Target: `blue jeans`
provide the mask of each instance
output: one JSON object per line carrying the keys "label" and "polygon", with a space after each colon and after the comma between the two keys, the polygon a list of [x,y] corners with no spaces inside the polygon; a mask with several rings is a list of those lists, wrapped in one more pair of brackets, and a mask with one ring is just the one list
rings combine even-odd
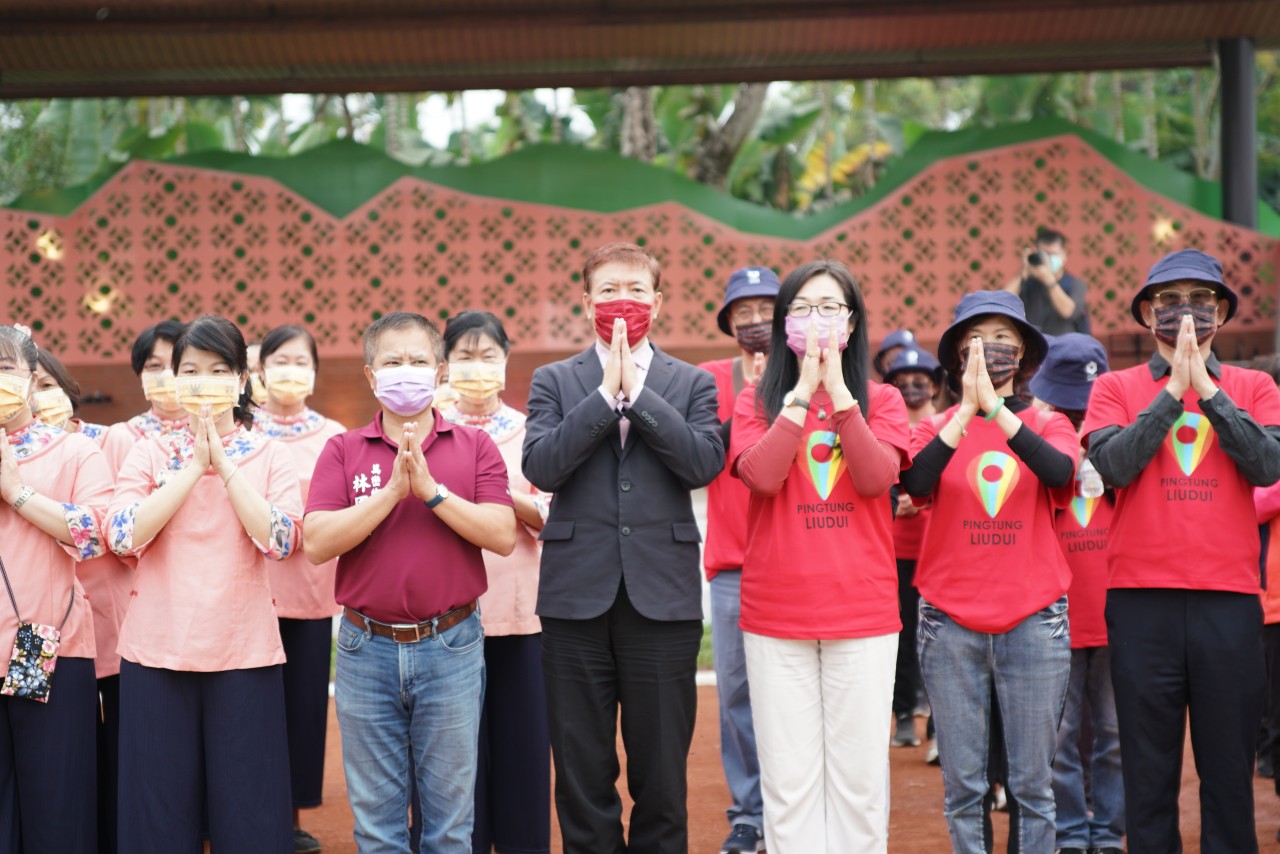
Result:
{"label": "blue jeans", "polygon": [[335,695],[349,799],[355,819],[355,837],[360,854],[398,854],[409,850],[408,814],[411,771],[416,779],[423,818],[422,851],[431,854],[470,854],[479,725],[484,686],[483,633],[478,613],[442,633],[413,643],[402,643],[361,630],[343,617],[337,642]]}
{"label": "blue jeans", "polygon": [[[1109,649],[1105,646],[1071,650],[1071,668],[1062,720],[1058,732],[1057,751],[1053,766],[1053,786],[1057,812],[1057,847],[1088,848],[1123,847],[1124,825],[1124,798],[1119,733],[1111,673]],[[1086,800],[1080,741],[1084,701],[1086,696],[1092,729],[1091,774],[1090,797]]]}
{"label": "blue jeans", "polygon": [[718,691],[722,764],[732,801],[727,813],[729,825],[747,824],[763,835],[763,805],[760,782],[760,771],[751,709],[742,631],[739,626],[741,570],[720,571],[710,582],[710,596],[713,652]]}
{"label": "blue jeans", "polygon": [[1051,854],[1055,849],[1055,809],[1052,785],[1052,763],[1070,668],[1069,627],[1065,596],[1029,617],[1005,633],[989,634],[968,630],[922,598],[919,611],[918,651],[925,684],[935,718],[945,791],[944,810],[955,854],[983,854],[988,848],[984,828],[983,796],[987,793],[991,703],[993,685],[1002,714],[1009,773],[1008,790],[1018,809],[1018,850],[1027,854]]}

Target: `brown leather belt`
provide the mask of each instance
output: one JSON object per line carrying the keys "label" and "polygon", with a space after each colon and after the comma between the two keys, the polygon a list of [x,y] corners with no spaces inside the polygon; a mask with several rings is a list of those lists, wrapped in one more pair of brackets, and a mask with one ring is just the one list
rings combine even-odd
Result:
{"label": "brown leather belt", "polygon": [[348,607],[344,607],[344,613],[347,619],[358,628],[379,636],[391,638],[399,643],[414,643],[424,638],[430,638],[459,624],[477,611],[478,601],[473,601],[444,613],[435,619],[415,624],[387,624],[367,619],[362,615]]}

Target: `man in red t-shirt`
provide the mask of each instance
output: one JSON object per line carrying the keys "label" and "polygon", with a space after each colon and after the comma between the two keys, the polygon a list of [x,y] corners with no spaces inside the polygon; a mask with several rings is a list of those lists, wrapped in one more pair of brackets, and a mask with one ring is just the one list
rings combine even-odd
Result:
{"label": "man in red t-shirt", "polygon": [[1205,852],[1257,852],[1253,808],[1252,769],[1264,691],[1258,568],[1260,546],[1251,490],[1280,480],[1280,394],[1267,374],[1220,364],[1210,349],[1217,329],[1237,312],[1237,295],[1223,280],[1219,260],[1189,248],[1158,260],[1132,302],[1132,316],[1155,335],[1158,350],[1149,363],[1098,377],[1083,427],[1090,459],[1105,480],[1119,489],[1110,534],[1106,616],[1121,742],[1129,850],[1134,853],[1181,851],[1177,810],[1187,712],[1201,785],[1201,850]]}
{"label": "man in red t-shirt", "polygon": [[[721,849],[722,854],[758,851],[763,842],[763,803],[741,628],[739,624],[741,572],[746,545],[750,491],[727,467],[707,488],[707,534],[703,561],[711,592],[711,623],[719,705],[722,764],[733,803],[727,812],[731,833]],[[769,349],[775,298],[781,285],[773,269],[747,266],[734,272],[729,278],[724,303],[716,319],[720,330],[736,339],[742,353],[732,358],[706,362],[699,366],[715,376],[723,442],[727,451],[736,399],[745,386],[754,386],[762,374]]]}

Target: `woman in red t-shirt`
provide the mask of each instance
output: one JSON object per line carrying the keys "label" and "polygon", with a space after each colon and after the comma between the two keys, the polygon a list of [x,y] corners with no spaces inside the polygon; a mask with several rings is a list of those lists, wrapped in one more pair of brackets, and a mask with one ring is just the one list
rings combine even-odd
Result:
{"label": "woman in red t-shirt", "polygon": [[771,352],[796,355],[771,358],[759,385],[743,390],[735,407],[730,452],[734,472],[751,489],[748,536],[741,581],[741,618],[761,774],[767,850],[786,852],[886,852],[888,809],[888,727],[900,622],[888,492],[908,458],[909,433],[905,406],[897,389],[866,381],[867,343],[864,301],[850,272],[839,262],[817,261],[798,268],[783,283],[775,306]]}
{"label": "woman in red t-shirt", "polygon": [[933,512],[917,564],[916,581],[921,596],[918,635],[920,665],[935,719],[950,834],[955,852],[978,854],[985,851],[983,799],[990,785],[987,773],[994,697],[1002,714],[1010,796],[1018,805],[1022,851],[1053,852],[1055,835],[1051,766],[1070,664],[1066,593],[1070,577],[1054,528],[1054,510],[1071,498],[1078,440],[1066,416],[1034,410],[1013,394],[1016,379],[1032,374],[1048,349],[1044,336],[1027,322],[1020,298],[998,290],[965,295],[939,344],[938,359],[953,377],[961,377],[962,399],[955,407],[916,426],[912,436],[913,467],[901,475],[902,486],[916,499],[933,499]]}

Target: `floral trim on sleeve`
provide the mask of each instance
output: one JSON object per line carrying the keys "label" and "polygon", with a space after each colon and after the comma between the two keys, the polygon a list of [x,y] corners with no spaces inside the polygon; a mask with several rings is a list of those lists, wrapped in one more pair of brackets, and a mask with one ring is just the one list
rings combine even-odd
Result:
{"label": "floral trim on sleeve", "polygon": [[86,561],[103,555],[107,552],[95,520],[93,513],[86,508],[70,503],[62,504],[71,539],[71,545],[78,551],[79,560]]}
{"label": "floral trim on sleeve", "polygon": [[130,556],[135,553],[133,538],[136,521],[136,514],[141,502],[134,502],[112,515],[108,521],[107,530],[111,550],[119,556]]}
{"label": "floral trim on sleeve", "polygon": [[294,553],[297,545],[299,530],[291,518],[272,504],[269,505],[271,517],[269,533],[269,543],[265,546],[254,538],[250,537],[255,546],[269,559],[280,561],[284,560]]}

